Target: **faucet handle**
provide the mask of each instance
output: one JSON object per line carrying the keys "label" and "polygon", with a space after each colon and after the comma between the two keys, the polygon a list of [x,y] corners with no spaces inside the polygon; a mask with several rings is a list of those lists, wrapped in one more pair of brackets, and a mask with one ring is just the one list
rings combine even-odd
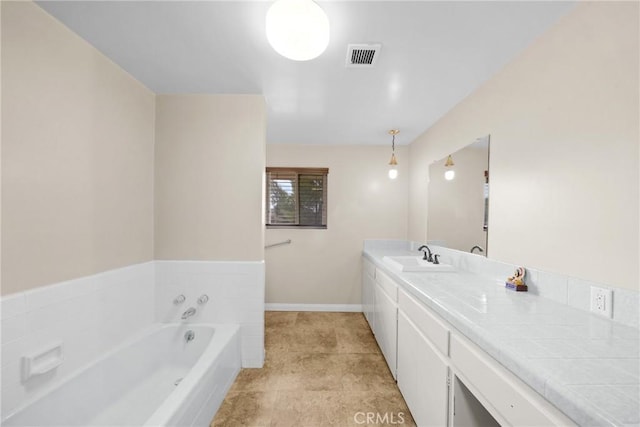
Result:
{"label": "faucet handle", "polygon": [[178,305],[184,303],[186,299],[184,295],[182,294],[178,296],[173,300],[173,304],[175,305]]}
{"label": "faucet handle", "polygon": [[208,295],[204,294],[198,298],[197,303],[201,305],[207,303],[209,299]]}
{"label": "faucet handle", "polygon": [[438,254],[433,254],[433,259],[434,257],[433,264],[438,265],[436,264],[440,264],[439,260],[439,256],[441,255]]}

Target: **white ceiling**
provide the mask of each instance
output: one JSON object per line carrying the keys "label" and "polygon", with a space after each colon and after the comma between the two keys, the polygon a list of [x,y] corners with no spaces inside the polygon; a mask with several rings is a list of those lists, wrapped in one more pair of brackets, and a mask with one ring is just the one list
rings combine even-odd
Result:
{"label": "white ceiling", "polygon": [[[270,1],[50,1],[37,3],[156,93],[264,94],[268,108],[267,142],[272,143],[329,144],[390,144],[389,129],[397,128],[402,131],[396,138],[397,144],[408,144],[512,59],[573,6],[573,2],[547,1],[528,2],[480,1],[318,1],[330,19],[331,39],[328,48],[319,58],[305,62],[295,62],[279,56],[266,42],[264,18]],[[375,69],[345,68],[347,44],[363,42],[383,44]]]}

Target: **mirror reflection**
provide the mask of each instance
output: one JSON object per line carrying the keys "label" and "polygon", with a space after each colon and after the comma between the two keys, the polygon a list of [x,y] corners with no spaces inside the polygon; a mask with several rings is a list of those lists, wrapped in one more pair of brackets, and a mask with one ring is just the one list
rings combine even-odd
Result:
{"label": "mirror reflection", "polygon": [[429,170],[427,238],[429,243],[464,251],[487,255],[489,176],[489,135],[477,139],[467,146],[431,164]]}

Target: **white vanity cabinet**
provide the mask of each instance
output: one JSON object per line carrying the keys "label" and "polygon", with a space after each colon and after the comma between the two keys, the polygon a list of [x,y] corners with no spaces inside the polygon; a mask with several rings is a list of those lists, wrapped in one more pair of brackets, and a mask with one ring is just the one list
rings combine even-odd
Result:
{"label": "white vanity cabinet", "polygon": [[377,341],[402,394],[418,426],[486,427],[504,425],[576,426],[573,422],[548,401],[484,351],[402,286],[397,283],[381,269],[365,260],[363,271],[363,307],[371,303],[371,293],[365,293],[373,288],[373,311],[368,318],[373,316],[373,330]]}
{"label": "white vanity cabinet", "polygon": [[375,286],[375,280],[376,268],[371,262],[363,258],[362,263],[362,306],[364,315],[372,331],[374,330],[374,308],[375,302],[374,298]]}
{"label": "white vanity cabinet", "polygon": [[397,337],[397,305],[398,285],[382,271],[378,270],[376,272],[374,299],[375,301],[374,319],[374,334],[380,348],[386,360],[394,379],[396,378]]}

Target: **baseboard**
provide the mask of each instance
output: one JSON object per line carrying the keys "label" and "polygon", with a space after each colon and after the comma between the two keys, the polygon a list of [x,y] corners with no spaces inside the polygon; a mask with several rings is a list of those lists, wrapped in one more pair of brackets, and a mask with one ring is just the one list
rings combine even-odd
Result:
{"label": "baseboard", "polygon": [[264,365],[264,360],[252,359],[243,359],[241,364],[243,369],[244,368],[262,368]]}
{"label": "baseboard", "polygon": [[328,312],[362,312],[362,304],[296,304],[274,303],[265,303],[265,311],[305,311]]}

